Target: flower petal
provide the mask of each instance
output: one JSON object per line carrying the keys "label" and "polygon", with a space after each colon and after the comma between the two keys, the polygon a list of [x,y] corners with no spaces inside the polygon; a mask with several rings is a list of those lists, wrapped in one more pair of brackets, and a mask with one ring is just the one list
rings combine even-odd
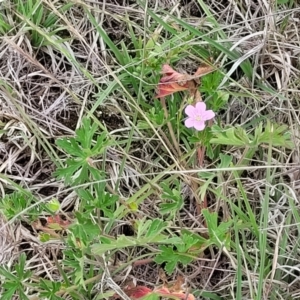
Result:
{"label": "flower petal", "polygon": [[203,113],[206,111],[206,104],[203,102],[197,102],[195,107],[197,110],[197,112],[202,114]]}
{"label": "flower petal", "polygon": [[194,127],[195,121],[193,118],[187,118],[185,121],[185,126],[188,128]]}
{"label": "flower petal", "polygon": [[203,117],[204,120],[209,120],[214,118],[215,117],[215,113],[211,110],[208,110],[204,112],[202,117]]}
{"label": "flower petal", "polygon": [[194,117],[196,113],[196,110],[194,106],[190,105],[188,105],[185,109],[185,114],[190,117]]}
{"label": "flower petal", "polygon": [[195,122],[194,121],[193,126],[196,130],[201,131],[205,128],[205,122],[203,121],[199,121],[201,122]]}

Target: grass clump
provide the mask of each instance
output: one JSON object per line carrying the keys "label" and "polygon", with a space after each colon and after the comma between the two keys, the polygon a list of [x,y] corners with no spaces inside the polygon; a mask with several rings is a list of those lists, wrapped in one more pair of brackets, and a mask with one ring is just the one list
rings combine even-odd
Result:
{"label": "grass clump", "polygon": [[298,195],[298,126],[299,49],[297,7],[294,1],[278,1],[273,5],[265,3],[247,6],[243,3],[200,1],[145,1],[123,1],[87,2],[11,1],[1,4],[0,21],[0,157],[1,161],[0,188],[0,283],[1,299],[138,299],[150,299],[298,299],[298,234],[299,230]]}

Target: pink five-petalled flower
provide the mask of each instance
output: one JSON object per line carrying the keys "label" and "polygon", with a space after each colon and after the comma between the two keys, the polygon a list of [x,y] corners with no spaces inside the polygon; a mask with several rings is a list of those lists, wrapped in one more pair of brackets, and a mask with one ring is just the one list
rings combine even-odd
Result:
{"label": "pink five-petalled flower", "polygon": [[206,110],[206,104],[203,102],[197,102],[195,106],[189,105],[185,108],[185,112],[188,117],[185,121],[185,126],[188,128],[192,128],[193,126],[196,130],[201,131],[205,128],[205,121],[209,120],[215,117],[215,113],[211,110]]}

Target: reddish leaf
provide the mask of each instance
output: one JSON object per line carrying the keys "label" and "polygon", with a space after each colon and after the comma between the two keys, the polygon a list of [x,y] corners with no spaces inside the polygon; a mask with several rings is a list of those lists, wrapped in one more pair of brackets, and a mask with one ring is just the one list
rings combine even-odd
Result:
{"label": "reddish leaf", "polygon": [[195,299],[194,295],[190,294],[187,295],[187,294],[182,291],[174,292],[170,292],[169,288],[163,287],[155,291],[156,293],[163,297],[167,297],[167,296],[171,297],[175,297],[179,299],[186,300],[195,300]]}
{"label": "reddish leaf", "polygon": [[147,287],[143,286],[137,286],[135,287],[129,287],[124,290],[124,291],[130,298],[135,299],[140,299],[149,294],[153,291]]}
{"label": "reddish leaf", "polygon": [[164,96],[170,95],[176,92],[186,90],[188,89],[187,75],[183,74],[177,72],[168,65],[166,63],[164,66],[163,64],[162,72],[163,76],[160,80],[159,84],[158,85],[157,98],[166,97]]}
{"label": "reddish leaf", "polygon": [[70,225],[70,221],[66,220],[63,220],[59,215],[55,215],[53,216],[49,216],[47,219],[47,226],[50,227],[52,223],[53,224],[56,224],[62,227],[66,227]]}
{"label": "reddish leaf", "polygon": [[210,73],[215,70],[215,68],[209,65],[203,65],[201,66],[200,66],[194,74],[193,76],[198,78]]}
{"label": "reddish leaf", "polygon": [[163,76],[160,80],[158,85],[157,94],[156,98],[161,98],[179,91],[189,90],[192,95],[194,95],[198,85],[199,85],[199,77],[200,77],[213,71],[214,68],[206,65],[198,68],[194,75],[182,74],[172,69],[169,65],[165,64],[162,68],[162,72]]}
{"label": "reddish leaf", "polygon": [[[123,290],[126,294],[129,297],[134,300],[138,300],[150,294],[155,294],[161,297],[176,299],[187,300],[195,300],[195,298],[192,294],[188,294],[181,290],[181,286],[183,283],[183,281],[181,277],[176,279],[178,280],[171,287],[167,288],[166,286],[153,290],[145,286],[134,286],[131,283],[126,286]],[[115,299],[120,299],[119,295],[116,294],[112,297]]]}
{"label": "reddish leaf", "polygon": [[33,228],[37,229],[35,230],[40,230],[44,232],[45,233],[49,234],[51,237],[60,238],[60,235],[55,232],[55,230],[42,225],[40,221],[41,220],[38,220],[32,223]]}
{"label": "reddish leaf", "polygon": [[162,297],[166,297],[174,299],[174,298],[178,299],[187,300],[195,300],[195,298],[192,294],[188,294],[182,290],[182,286],[184,285],[184,279],[183,277],[179,275],[176,280],[175,282],[174,282],[170,285],[161,287],[161,288],[155,290],[154,292],[160,296]]}

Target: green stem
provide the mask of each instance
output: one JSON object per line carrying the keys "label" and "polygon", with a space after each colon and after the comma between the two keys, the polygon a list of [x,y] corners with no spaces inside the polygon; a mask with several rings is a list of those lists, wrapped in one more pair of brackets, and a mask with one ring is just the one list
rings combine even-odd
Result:
{"label": "green stem", "polygon": [[[263,291],[265,280],[264,282],[265,273],[267,242],[267,231],[268,223],[269,201],[270,194],[271,176],[271,168],[267,168],[266,173],[266,178],[265,193],[263,201],[262,210],[260,221],[260,231],[261,231],[259,236],[260,262],[259,272],[258,285],[257,291],[256,300],[264,299],[264,291]],[[272,135],[270,135],[270,140],[269,144],[268,153],[267,165],[270,166],[272,158]]]}
{"label": "green stem", "polygon": [[[167,125],[170,133],[173,144],[177,152],[177,155],[182,156],[182,154],[181,152],[177,141],[171,124],[170,121],[167,121]],[[166,119],[168,119],[169,115],[168,116],[168,111],[166,105],[165,97],[162,97],[161,99],[161,103],[163,108]]]}

